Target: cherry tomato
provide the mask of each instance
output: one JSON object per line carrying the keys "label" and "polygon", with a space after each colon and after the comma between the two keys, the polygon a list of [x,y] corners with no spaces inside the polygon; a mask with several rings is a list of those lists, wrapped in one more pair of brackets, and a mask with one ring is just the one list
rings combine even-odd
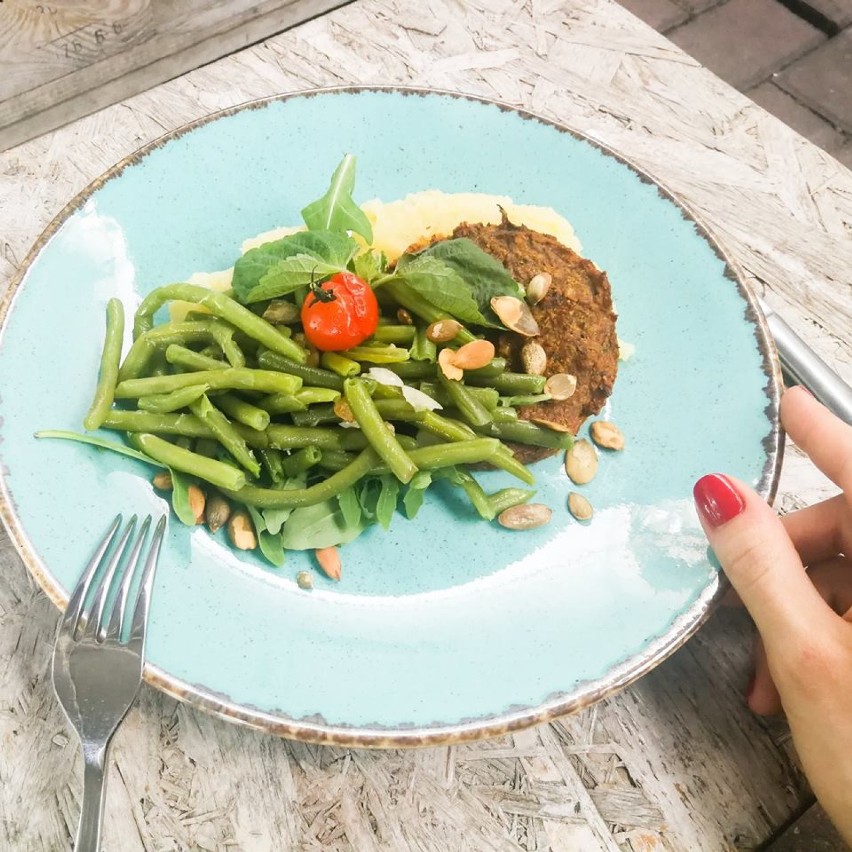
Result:
{"label": "cherry tomato", "polygon": [[313,346],[322,351],[342,351],[358,345],[371,336],[378,326],[379,310],[374,292],[364,280],[349,272],[341,272],[311,290],[306,297],[301,312],[301,319],[306,337]]}

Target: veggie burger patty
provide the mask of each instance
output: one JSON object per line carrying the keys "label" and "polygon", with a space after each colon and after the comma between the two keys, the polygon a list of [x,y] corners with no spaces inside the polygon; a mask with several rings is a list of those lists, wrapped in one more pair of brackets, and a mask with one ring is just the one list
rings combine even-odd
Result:
{"label": "veggie burger patty", "polygon": [[[517,281],[526,282],[539,273],[550,273],[553,281],[543,300],[530,308],[541,330],[535,339],[547,353],[546,376],[565,372],[577,377],[577,386],[573,396],[563,401],[549,401],[519,408],[519,418],[546,421],[576,434],[586,418],[599,413],[612,391],[617,371],[619,352],[610,286],[606,273],[551,236],[512,224],[505,216],[500,224],[461,224],[453,231],[452,238],[468,238],[502,263]],[[523,371],[520,352],[526,338],[512,332],[500,333],[496,341],[498,353],[509,360],[513,370]],[[525,464],[553,454],[554,450],[531,446],[512,445],[516,455]]]}

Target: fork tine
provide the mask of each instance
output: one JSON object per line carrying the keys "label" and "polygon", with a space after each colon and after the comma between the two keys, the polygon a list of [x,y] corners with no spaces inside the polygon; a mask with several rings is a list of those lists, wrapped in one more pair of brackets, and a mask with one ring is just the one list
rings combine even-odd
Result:
{"label": "fork tine", "polygon": [[95,635],[99,632],[106,602],[116,570],[126,550],[127,543],[135,527],[137,518],[133,515],[119,538],[116,546],[107,563],[95,588],[92,607],[84,609],[79,619],[84,622],[82,630],[90,635]]}
{"label": "fork tine", "polygon": [[109,620],[107,625],[101,624],[98,636],[99,641],[106,639],[119,639],[125,622],[125,611],[130,590],[146,535],[151,523],[151,518],[149,514],[144,520],[123,570],[119,587],[114,600]]}
{"label": "fork tine", "polygon": [[104,555],[111,544],[122,521],[122,515],[118,514],[111,525],[104,538],[98,546],[74,589],[67,605],[61,625],[61,630],[69,633],[73,636],[76,630],[83,606],[93,579]]}
{"label": "fork tine", "polygon": [[166,516],[162,515],[158,522],[154,532],[140,582],[131,625],[129,640],[138,642],[144,647],[146,626],[154,577],[166,524]]}

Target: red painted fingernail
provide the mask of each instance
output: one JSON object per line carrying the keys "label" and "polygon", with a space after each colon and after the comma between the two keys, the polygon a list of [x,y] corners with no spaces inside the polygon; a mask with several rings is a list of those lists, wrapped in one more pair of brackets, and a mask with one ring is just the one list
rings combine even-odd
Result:
{"label": "red painted fingernail", "polygon": [[745,503],[730,480],[722,474],[709,474],[698,480],[695,485],[693,490],[696,506],[703,517],[713,528],[718,527],[740,514],[745,508]]}

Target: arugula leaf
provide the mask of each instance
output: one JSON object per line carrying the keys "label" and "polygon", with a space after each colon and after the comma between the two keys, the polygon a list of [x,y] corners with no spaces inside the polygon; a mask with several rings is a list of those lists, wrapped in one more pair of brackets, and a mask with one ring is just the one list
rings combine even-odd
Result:
{"label": "arugula leaf", "polygon": [[[349,235],[327,231],[312,231],[295,233],[251,249],[239,258],[235,264],[232,284],[236,297],[244,303],[271,298],[291,292],[303,284],[309,283],[312,275],[321,278],[344,270],[359,247]],[[292,283],[287,273],[294,273],[301,276],[298,283]],[[257,292],[262,287],[264,292]]]}
{"label": "arugula leaf", "polygon": [[374,477],[366,477],[357,488],[357,495],[362,511],[363,516],[370,521],[375,521],[378,501],[381,494],[382,486],[381,479]]}
{"label": "arugula leaf", "polygon": [[35,438],[46,438],[61,439],[91,445],[101,449],[108,450],[160,468],[167,467],[141,452],[123,445],[93,436],[66,430],[42,430],[33,434]]}
{"label": "arugula leaf", "polygon": [[338,496],[339,506],[345,522],[349,526],[357,525],[361,519],[361,506],[358,500],[354,487],[349,487],[341,492]]}
{"label": "arugula leaf", "polygon": [[[293,508],[268,508],[261,512],[266,529],[273,534],[278,534],[284,524],[293,512]],[[307,476],[305,472],[297,476],[286,479],[280,486],[280,490],[291,490],[305,488],[307,481]]]}
{"label": "arugula leaf", "polygon": [[172,481],[172,490],[171,501],[173,510],[175,514],[182,523],[188,526],[196,526],[196,521],[195,514],[191,508],[188,493],[188,489],[192,479],[182,473],[171,468],[169,469]]}
{"label": "arugula leaf", "polygon": [[305,207],[302,211],[302,216],[309,230],[342,231],[352,231],[362,236],[369,245],[373,239],[371,223],[366,215],[351,197],[355,182],[355,171],[356,161],[354,156],[347,154],[335,170],[328,190],[324,196]]}
{"label": "arugula leaf", "polygon": [[393,515],[396,509],[400,485],[399,480],[391,474],[387,474],[380,476],[381,488],[376,507],[376,516],[377,520],[385,530],[389,529]]}
{"label": "arugula leaf", "polygon": [[361,518],[357,524],[347,524],[340,508],[336,497],[327,501],[313,505],[295,509],[284,526],[281,535],[282,544],[286,549],[301,550],[330,547],[349,542],[358,536],[369,525]]}
{"label": "arugula leaf", "polygon": [[404,510],[406,517],[410,520],[414,518],[423,504],[426,490],[432,482],[432,474],[428,471],[418,471],[410,481],[405,494],[402,500]]}
{"label": "arugula leaf", "polygon": [[252,520],[261,552],[267,560],[278,568],[284,563],[285,557],[280,534],[273,534],[267,528],[263,516],[256,508],[247,505],[246,508]]}
{"label": "arugula leaf", "polygon": [[422,253],[417,255],[403,255],[398,262],[395,277],[403,279],[415,291],[436,307],[465,323],[492,326],[496,325],[484,316],[473,297],[471,290],[462,276],[449,264],[442,259],[432,257]]}

